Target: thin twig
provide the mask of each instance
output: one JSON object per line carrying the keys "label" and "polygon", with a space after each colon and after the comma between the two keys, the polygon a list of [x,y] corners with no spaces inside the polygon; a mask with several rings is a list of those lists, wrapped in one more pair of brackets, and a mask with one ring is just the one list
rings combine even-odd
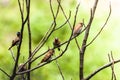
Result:
{"label": "thin twig", "polygon": [[18,0],[19,10],[20,10],[22,23],[23,23],[24,19],[23,11],[25,11],[22,9],[25,9],[21,7],[21,5],[20,0]]}
{"label": "thin twig", "polygon": [[109,62],[109,63],[104,65],[96,70],[87,77],[83,80],[89,80],[98,73],[104,69],[105,69],[109,67],[114,63],[115,64],[119,62],[120,62],[120,59],[116,60],[113,60],[115,61]]}
{"label": "thin twig", "polygon": [[76,22],[78,12],[80,4],[81,3],[79,3],[76,8],[76,13],[75,11],[74,19],[73,28],[71,29],[74,29]]}
{"label": "thin twig", "polygon": [[[71,29],[74,29],[76,23],[77,15],[79,9],[80,3],[79,3],[76,8],[76,10],[74,18],[73,28]],[[80,52],[80,47],[76,37],[75,36],[75,41]]]}
{"label": "thin twig", "polygon": [[116,80],[116,76],[114,70],[114,59],[112,54],[112,50],[111,52],[111,57],[108,53],[109,62],[113,62],[111,66],[112,74],[111,80]]}
{"label": "thin twig", "polygon": [[77,38],[75,38],[75,41],[78,49],[80,52],[80,46],[77,40]]}
{"label": "thin twig", "polygon": [[[64,16],[66,20],[68,19],[64,10],[62,6],[63,5],[61,5],[59,0],[57,0],[58,4],[60,5],[61,11],[62,11]],[[72,31],[72,27],[69,21],[70,20],[67,21]]]}
{"label": "thin twig", "polygon": [[71,16],[71,10],[69,13],[69,17],[68,18],[63,24],[58,27],[54,29],[54,31],[57,30],[61,28],[67,23]]}
{"label": "thin twig", "polygon": [[93,43],[93,41],[99,36],[97,35],[101,35],[100,34],[106,25],[110,17],[111,13],[111,3],[109,7],[110,10],[109,14],[104,24],[100,30],[92,40],[86,45],[84,46],[86,47]]}
{"label": "thin twig", "polygon": [[[63,80],[65,80],[64,76],[61,69],[57,60],[56,58],[55,62],[56,60],[56,64],[60,73]],[[55,54],[54,56],[56,57]]]}
{"label": "thin twig", "polygon": [[52,22],[55,22],[55,18],[56,18],[54,13],[51,0],[49,0],[50,6],[51,11],[53,18],[54,21]]}
{"label": "thin twig", "polygon": [[51,30],[52,26],[51,26],[45,34],[41,41],[40,41],[36,47],[32,52],[32,57],[36,54],[38,50],[40,50],[42,46],[43,46],[46,41],[46,37],[47,37]]}
{"label": "thin twig", "polygon": [[50,27],[43,38],[42,39],[39,43],[37,47],[33,50],[32,54],[32,58],[38,51],[38,50],[42,49],[41,48],[49,38],[49,37],[52,33],[55,28],[56,24],[56,22],[55,22],[59,12],[59,9],[60,5],[58,4],[56,15],[54,15],[53,8],[52,7],[51,0],[49,0],[51,12],[52,12],[53,18],[54,19]]}
{"label": "thin twig", "polygon": [[113,55],[111,50],[111,57],[113,64],[111,67],[112,67],[112,72],[114,79],[115,80],[117,80],[116,75],[114,71],[114,60]]}
{"label": "thin twig", "polygon": [[10,78],[10,75],[2,69],[0,67],[0,71],[4,73],[4,74]]}
{"label": "thin twig", "polygon": [[16,59],[12,50],[10,48],[10,52],[15,63]]}
{"label": "thin twig", "polygon": [[24,14],[24,0],[22,0],[22,11]]}
{"label": "thin twig", "polygon": [[[114,70],[113,72],[113,66],[111,64],[112,75],[111,80],[113,80],[113,74]],[[109,54],[108,53],[109,62],[111,62],[111,58]]]}
{"label": "thin twig", "polygon": [[15,63],[12,75],[11,74],[10,80],[14,80],[15,76],[16,76],[16,72],[19,59],[20,55],[20,51],[22,42],[23,34],[24,26],[28,18],[28,13],[27,15],[25,20],[24,21],[24,16],[22,10],[20,0],[18,0],[19,7],[21,15],[22,24],[21,27],[21,34],[20,43],[17,50],[17,54]]}

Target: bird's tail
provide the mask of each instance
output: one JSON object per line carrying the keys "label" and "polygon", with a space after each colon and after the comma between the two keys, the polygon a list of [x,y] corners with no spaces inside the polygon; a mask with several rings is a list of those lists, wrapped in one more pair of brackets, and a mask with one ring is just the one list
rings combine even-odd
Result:
{"label": "bird's tail", "polygon": [[36,65],[39,65],[45,61],[42,59],[41,62],[40,62]]}

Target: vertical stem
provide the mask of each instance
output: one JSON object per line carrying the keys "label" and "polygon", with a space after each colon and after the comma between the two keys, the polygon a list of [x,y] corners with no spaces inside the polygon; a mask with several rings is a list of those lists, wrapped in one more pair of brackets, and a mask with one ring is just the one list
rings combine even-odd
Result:
{"label": "vertical stem", "polygon": [[[29,55],[28,60],[30,58],[32,54],[31,53],[31,32],[30,32],[29,33]],[[32,68],[31,67],[31,59],[28,63],[28,69]],[[30,80],[30,72],[28,72],[28,80]],[[30,27],[27,28],[29,29],[27,30],[31,31],[30,28]],[[28,22],[29,24],[29,20],[28,20]],[[28,24],[28,26],[30,25]]]}
{"label": "vertical stem", "polygon": [[[31,32],[30,32],[29,33],[29,56],[28,60],[30,58],[32,54],[31,53]],[[28,64],[28,69],[32,68],[31,67],[31,59]],[[30,80],[30,72],[28,72],[28,80]],[[30,31],[30,28],[29,26],[28,29]],[[29,19],[28,22],[29,24]]]}
{"label": "vertical stem", "polygon": [[[28,30],[29,43],[29,55],[28,60],[30,58],[32,54],[31,53],[31,35],[30,22],[30,0],[26,0],[26,6],[28,18],[27,22]],[[32,68],[31,67],[31,59],[28,63],[28,69]],[[31,72],[26,73],[29,74],[27,76],[27,80],[30,80],[30,76],[31,78],[30,73]]]}
{"label": "vertical stem", "polygon": [[86,44],[88,39],[89,33],[91,26],[92,23],[94,18],[95,13],[97,6],[98,0],[96,0],[94,4],[93,9],[91,9],[91,13],[89,21],[87,25],[87,28],[85,32],[84,38],[82,43],[82,47],[80,51],[80,65],[79,74],[79,78],[80,80],[84,80],[84,56],[86,49]]}
{"label": "vertical stem", "polygon": [[[24,21],[24,15],[21,5],[20,0],[18,0],[18,3],[21,15],[22,24],[21,27],[21,34],[20,43],[18,47],[17,52],[16,60],[14,66],[14,68],[12,74],[10,78],[10,80],[14,80],[15,76],[16,78],[16,73],[18,62],[19,60],[21,47],[22,41],[23,36],[24,26],[29,17],[29,13],[28,15],[29,11],[29,7],[28,6],[27,15]],[[30,0],[29,1],[29,5],[30,7]]]}
{"label": "vertical stem", "polygon": [[27,19],[27,16],[25,21],[24,20],[24,16],[21,5],[20,0],[18,0],[18,3],[21,15],[22,24],[21,27],[21,33],[20,37],[21,35],[20,42],[20,43],[17,49],[17,53],[16,60],[14,66],[14,68],[12,74],[10,78],[10,80],[14,80],[14,79],[16,76],[16,72],[19,59],[20,55],[20,51],[22,42],[24,27],[25,24]]}
{"label": "vertical stem", "polygon": [[17,51],[17,55],[14,67],[13,72],[10,78],[10,80],[14,80],[15,76],[16,76],[16,72],[19,59],[20,55],[20,51],[22,42],[23,33],[24,27],[24,23],[22,23],[21,34],[20,44],[19,45]]}
{"label": "vertical stem", "polygon": [[84,74],[83,76],[84,71],[83,73],[84,63],[84,55],[81,51],[80,54],[80,59],[79,63],[80,61],[79,65],[80,63],[79,70],[79,78],[80,80],[84,79]]}
{"label": "vertical stem", "polygon": [[83,57],[81,56],[81,52],[80,54],[80,62],[79,60],[80,64],[79,62],[80,66],[79,73],[80,74],[79,77],[80,80],[83,78],[83,74],[80,73],[83,73],[83,66],[80,65],[83,65],[82,60],[83,62]]}

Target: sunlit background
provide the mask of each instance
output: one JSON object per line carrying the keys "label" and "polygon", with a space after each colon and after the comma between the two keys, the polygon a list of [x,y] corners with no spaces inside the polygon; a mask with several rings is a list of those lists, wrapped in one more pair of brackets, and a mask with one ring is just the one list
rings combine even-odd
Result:
{"label": "sunlit background", "polygon": [[[109,20],[106,26],[102,32],[94,42],[87,48],[85,56],[85,67],[84,71],[85,77],[100,67],[109,62],[108,55],[112,50],[112,52],[115,60],[120,59],[120,36],[119,38],[120,30],[120,22],[119,24],[120,18],[120,13],[119,9],[120,1],[118,0],[99,0],[98,6],[96,11],[94,20],[93,21],[88,42],[89,43],[99,31],[105,22],[106,19],[109,13],[109,5],[111,1],[112,11],[112,12]],[[16,32],[20,30],[21,26],[21,19],[18,5],[17,0],[0,0],[0,67],[10,74],[12,71],[14,62],[8,49],[13,39],[16,35]],[[34,50],[37,45],[44,35],[50,26],[53,20],[49,5],[49,0],[31,0],[31,11],[30,16],[32,39],[32,50]],[[76,45],[74,39],[70,44],[70,45],[67,51],[62,57],[58,59],[58,62],[65,78],[65,80],[79,80],[79,52]],[[65,11],[67,16],[68,16],[69,12],[70,9],[72,13],[70,21],[72,25],[77,4],[80,2],[80,5],[77,19],[77,23],[81,21],[84,19],[86,25],[88,22],[90,13],[90,9],[93,5],[94,4],[94,0],[62,0],[62,5]],[[56,64],[54,60],[53,62],[32,72],[31,74],[32,78],[31,80],[62,80],[62,79]],[[67,23],[64,27],[57,31],[52,34],[45,45],[36,55],[36,56],[40,54],[48,49],[48,47],[52,48],[53,47],[52,43],[54,38],[56,37],[60,38],[61,42],[63,42],[67,40],[70,34],[70,29]],[[27,60],[28,52],[28,35],[27,26],[25,26],[23,41],[21,54],[19,63],[23,63]],[[110,80],[111,78],[111,68],[107,68],[96,75],[90,80]],[[57,20],[57,26],[58,26],[65,22],[65,19],[61,11]],[[119,63],[115,65],[115,71],[117,79],[118,80],[120,79],[120,65]],[[8,79],[1,71],[0,74],[0,80],[8,80]],[[79,43],[81,45],[84,33],[78,37]],[[41,61],[41,58],[40,58],[34,62],[32,66],[32,67],[36,67],[37,63]],[[55,12],[56,10],[57,4],[55,0],[53,0],[53,5]],[[12,48],[14,54],[16,54],[16,47]],[[55,54],[59,54],[59,51],[58,53],[57,49]],[[61,48],[64,49],[64,47]]]}

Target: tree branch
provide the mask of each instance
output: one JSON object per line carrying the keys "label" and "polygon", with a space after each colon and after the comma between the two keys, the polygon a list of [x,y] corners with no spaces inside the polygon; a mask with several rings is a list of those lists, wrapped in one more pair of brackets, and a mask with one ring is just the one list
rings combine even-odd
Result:
{"label": "tree branch", "polygon": [[71,16],[71,10],[69,13],[69,17],[68,18],[63,24],[58,27],[54,29],[54,31],[57,30],[61,28],[67,23]]}
{"label": "tree branch", "polygon": [[110,3],[109,10],[110,8],[109,14],[104,24],[100,30],[94,38],[86,45],[84,46],[86,47],[93,43],[93,41],[99,36],[97,35],[101,35],[100,34],[106,25],[110,17],[111,13],[111,5]]}
{"label": "tree branch", "polygon": [[4,74],[10,78],[10,75],[2,69],[0,67],[0,71],[4,73]]}
{"label": "tree branch", "polygon": [[87,77],[83,80],[89,80],[99,72],[103,70],[104,69],[108,68],[109,67],[114,63],[115,64],[119,62],[120,62],[120,59],[114,61],[107,63],[109,64],[106,64],[103,66],[99,68],[92,73]]}
{"label": "tree branch", "polygon": [[87,28],[85,32],[84,38],[82,43],[82,47],[80,51],[80,64],[79,75],[79,79],[82,80],[84,79],[84,71],[83,73],[84,69],[84,56],[86,48],[85,46],[87,42],[88,38],[91,25],[94,18],[94,16],[96,9],[98,1],[99,0],[96,0],[94,4],[93,9],[91,9],[91,13],[90,18],[88,23]]}
{"label": "tree branch", "polygon": [[[56,58],[55,62],[56,60],[56,64],[60,73],[63,80],[65,80],[64,76],[60,67]],[[55,55],[55,57],[56,57],[56,56]]]}
{"label": "tree branch", "polygon": [[58,4],[56,15],[54,14],[51,2],[51,0],[49,0],[50,5],[50,9],[53,17],[53,21],[50,27],[45,35],[38,45],[34,50],[32,53],[32,57],[42,48],[40,47],[44,47],[43,46],[47,40],[48,40],[50,36],[53,32],[56,26],[56,19],[58,15],[59,11],[59,9],[60,5]]}
{"label": "tree branch", "polygon": [[20,55],[20,51],[22,42],[23,34],[24,26],[27,20],[29,15],[27,13],[26,19],[24,21],[24,16],[22,11],[23,11],[21,7],[21,5],[20,0],[18,0],[19,8],[20,10],[22,23],[21,28],[21,33],[20,37],[21,35],[20,39],[20,43],[17,50],[17,55],[14,67],[13,72],[10,78],[10,80],[14,80],[14,79],[16,75],[16,71],[19,59]]}
{"label": "tree branch", "polygon": [[16,59],[12,50],[10,48],[10,52],[12,57],[15,63]]}
{"label": "tree branch", "polygon": [[111,57],[108,53],[109,62],[113,62],[111,66],[112,74],[111,80],[115,80],[114,79],[116,80],[116,76],[114,70],[114,59],[112,54],[112,50],[111,52]]}
{"label": "tree branch", "polygon": [[[32,53],[31,48],[32,44],[31,43],[31,34],[30,21],[30,0],[26,0],[26,8],[28,16],[27,24],[28,28],[28,32],[29,44],[28,42],[29,48],[29,55],[28,60],[32,55],[31,51]],[[27,80],[31,80],[31,76],[29,71],[28,73],[27,78]],[[31,59],[28,63],[28,69],[32,68],[31,67],[31,61],[30,63]]]}

